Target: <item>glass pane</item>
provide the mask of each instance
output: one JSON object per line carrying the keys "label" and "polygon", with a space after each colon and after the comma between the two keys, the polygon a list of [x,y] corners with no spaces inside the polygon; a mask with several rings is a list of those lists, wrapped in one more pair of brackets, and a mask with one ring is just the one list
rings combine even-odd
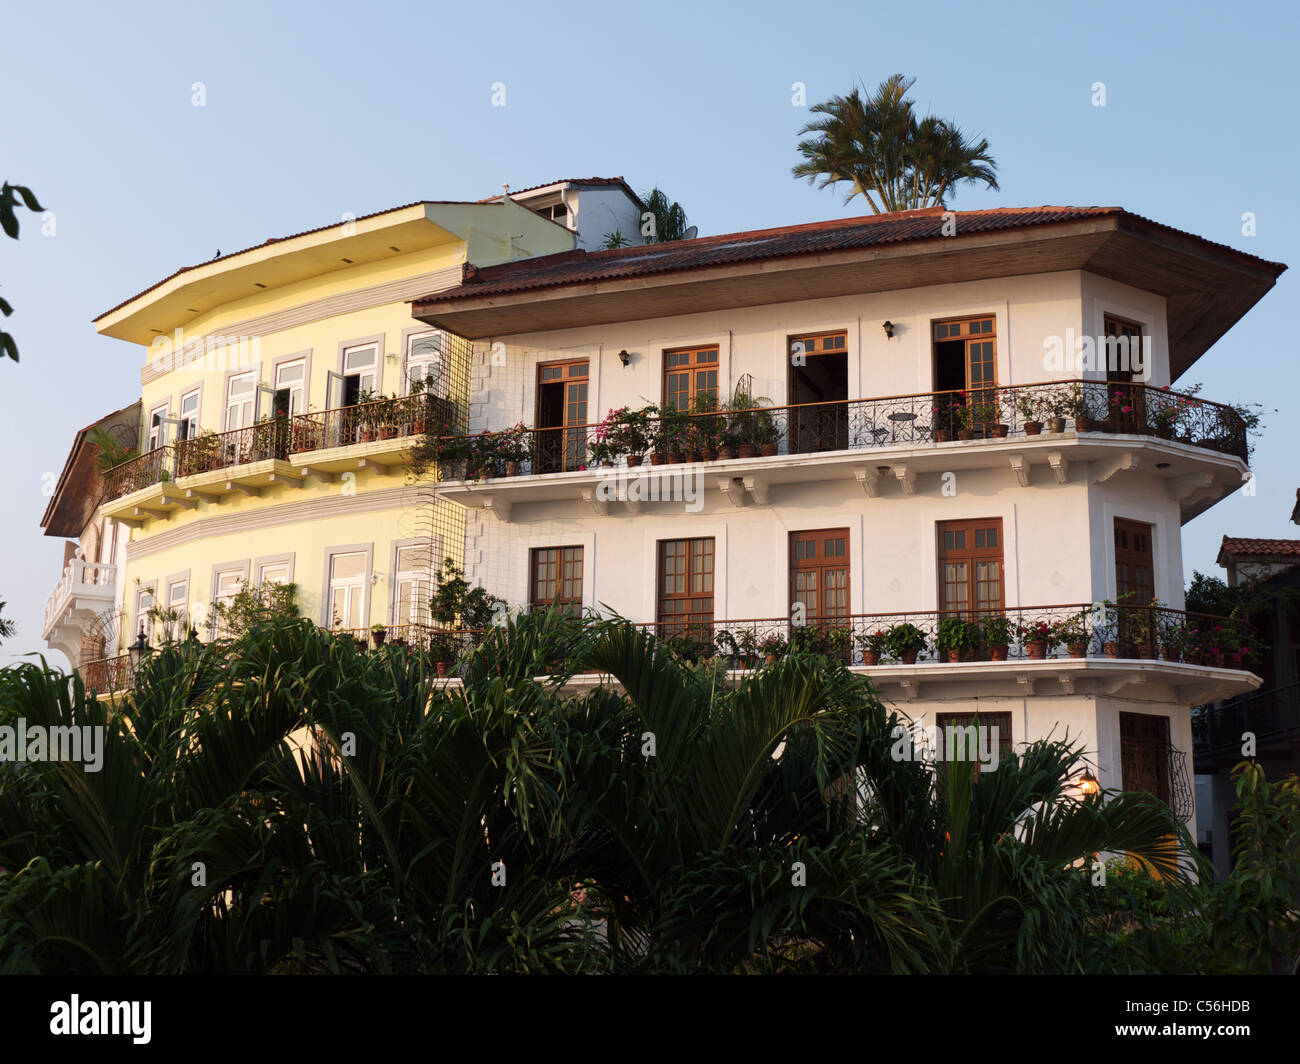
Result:
{"label": "glass pane", "polygon": [[362,552],[333,555],[331,563],[331,581],[352,580],[359,580],[364,577],[365,565],[365,556]]}
{"label": "glass pane", "polygon": [[359,370],[374,367],[377,348],[371,347],[352,349],[345,352],[344,361],[344,370],[345,374],[353,373]]}

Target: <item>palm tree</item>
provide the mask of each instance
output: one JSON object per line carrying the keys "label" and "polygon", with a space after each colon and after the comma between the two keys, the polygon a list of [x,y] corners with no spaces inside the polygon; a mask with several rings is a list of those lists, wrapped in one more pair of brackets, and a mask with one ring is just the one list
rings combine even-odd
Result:
{"label": "palm tree", "polygon": [[980,182],[997,191],[996,164],[989,153],[987,139],[968,137],[954,123],[932,116],[918,118],[907,93],[915,81],[897,73],[881,83],[872,96],[856,88],[847,96],[836,96],[809,109],[821,117],[807,124],[799,134],[814,134],[797,145],[804,160],[793,168],[793,174],[826,187],[845,181],[851,186],[845,202],[860,194],[876,213],[910,210],[944,203],[962,182]]}
{"label": "palm tree", "polygon": [[648,212],[654,215],[655,223],[654,239],[648,242],[661,243],[683,239],[687,228],[687,216],[680,204],[672,200],[656,186],[641,197]]}

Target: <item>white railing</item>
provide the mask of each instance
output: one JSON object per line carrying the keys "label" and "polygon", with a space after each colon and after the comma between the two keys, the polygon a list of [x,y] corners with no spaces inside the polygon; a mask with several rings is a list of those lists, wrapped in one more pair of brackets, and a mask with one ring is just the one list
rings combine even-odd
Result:
{"label": "white railing", "polygon": [[118,568],[112,563],[94,563],[83,560],[79,547],[74,557],[64,569],[62,576],[47,601],[45,612],[45,628],[46,632],[57,621],[71,599],[78,595],[92,595],[112,599]]}

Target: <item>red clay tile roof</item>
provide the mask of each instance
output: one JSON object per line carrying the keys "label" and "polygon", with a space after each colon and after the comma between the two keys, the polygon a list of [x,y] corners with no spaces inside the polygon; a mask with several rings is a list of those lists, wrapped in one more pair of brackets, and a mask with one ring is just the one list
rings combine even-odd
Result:
{"label": "red clay tile roof", "polygon": [[1300,540],[1292,539],[1276,539],[1229,537],[1224,535],[1221,546],[1221,552],[1231,556],[1255,557],[1260,556],[1300,556]]}
{"label": "red clay tile roof", "polygon": [[[912,211],[835,220],[610,250],[574,251],[522,260],[480,269],[477,281],[415,300],[415,306],[568,285],[626,278],[784,257],[943,238],[941,206]],[[1119,207],[1042,206],[955,212],[957,232],[962,235],[1021,229],[1100,216],[1122,216],[1141,225],[1191,239],[1207,247],[1233,255],[1280,274],[1286,267],[1127,212]]]}

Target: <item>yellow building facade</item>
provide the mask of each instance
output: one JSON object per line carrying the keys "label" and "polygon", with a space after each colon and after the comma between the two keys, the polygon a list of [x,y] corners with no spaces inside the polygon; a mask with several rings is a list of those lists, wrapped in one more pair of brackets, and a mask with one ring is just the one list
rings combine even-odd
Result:
{"label": "yellow building facade", "polygon": [[142,355],[138,456],[104,473],[101,503],[87,527],[98,540],[125,539],[116,580],[119,619],[104,655],[121,654],[142,630],[150,644],[194,630],[208,638],[212,603],[230,599],[242,586],[293,582],[302,615],[323,625],[354,630],[417,623],[426,617],[433,575],[444,557],[462,562],[464,513],[456,504],[435,499],[429,483],[410,474],[411,447],[433,424],[463,424],[469,398],[471,350],[469,342],[414,321],[409,300],[462,283],[470,263],[477,267],[573,249],[575,232],[508,198],[482,203],[418,203],[277,240],[178,272],[96,319],[97,331],[137,345]]}

